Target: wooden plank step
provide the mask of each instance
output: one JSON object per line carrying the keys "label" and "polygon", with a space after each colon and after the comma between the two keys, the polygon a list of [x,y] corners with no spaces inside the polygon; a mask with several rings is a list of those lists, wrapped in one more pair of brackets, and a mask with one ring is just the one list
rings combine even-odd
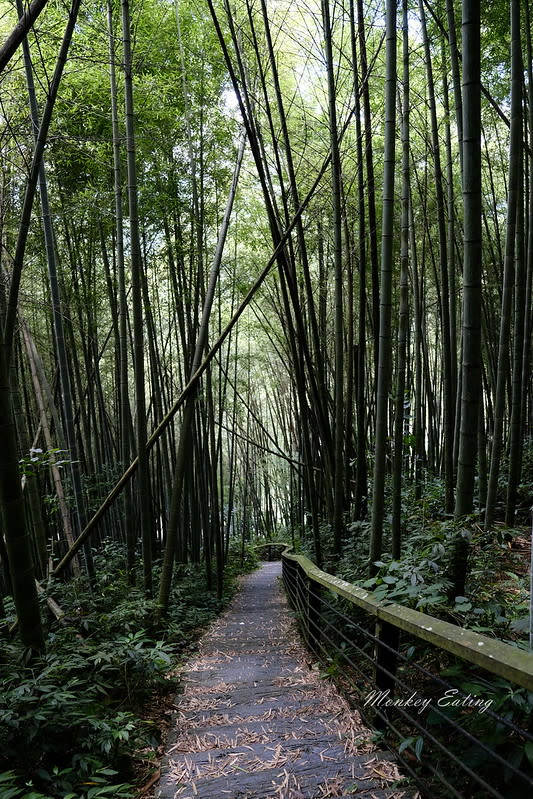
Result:
{"label": "wooden plank step", "polygon": [[288,726],[286,718],[271,718],[266,720],[215,726],[189,727],[185,736],[177,726],[169,737],[169,752],[178,747],[183,752],[192,751],[193,747],[197,746],[200,739],[205,748],[237,746],[247,743],[252,743],[258,740],[265,742],[272,741],[281,741],[293,738],[301,739],[331,735],[339,740],[341,736],[336,728],[335,721],[329,714],[324,716],[314,715],[312,719],[302,718],[295,716]]}
{"label": "wooden plank step", "polygon": [[[289,762],[274,767],[257,769],[250,772],[233,761],[213,763],[211,773],[204,776],[196,772],[194,764],[190,766],[186,763],[179,771],[174,771],[174,781],[160,793],[160,799],[253,799],[287,799],[291,797],[302,799],[321,799],[325,796],[338,796],[340,791],[349,796],[365,797],[369,799],[377,797],[391,799],[395,794],[390,790],[378,788],[371,774],[363,779],[353,774],[349,764],[345,762],[342,766],[329,767],[317,759],[313,761],[304,761],[297,767]],[[225,769],[234,771],[215,776]],[[396,796],[402,795],[397,791]]]}

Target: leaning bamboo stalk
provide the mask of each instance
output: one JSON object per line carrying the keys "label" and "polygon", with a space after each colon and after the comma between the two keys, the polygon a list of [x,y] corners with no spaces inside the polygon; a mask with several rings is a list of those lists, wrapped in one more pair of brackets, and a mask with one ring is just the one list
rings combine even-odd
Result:
{"label": "leaning bamboo stalk", "polygon": [[27,34],[46,5],[47,0],[34,0],[24,11],[12,31],[6,39],[0,49],[0,73],[4,70],[23,40],[26,38]]}
{"label": "leaning bamboo stalk", "polygon": [[[195,388],[198,382],[226,340],[255,295],[265,281],[277,260],[278,256],[315,193],[330,163],[331,155],[329,152],[321,166],[311,187],[264,267],[250,288],[226,326],[208,352],[199,367],[182,390],[173,405],[149,438],[145,447],[149,451],[154,447],[162,433],[166,430],[189,395]],[[53,573],[55,577],[64,570],[74,555],[95,530],[97,525],[131,479],[138,467],[138,458],[134,458],[78,537],[74,545],[55,568]],[[353,111],[348,117],[339,136],[344,136],[352,117]]]}

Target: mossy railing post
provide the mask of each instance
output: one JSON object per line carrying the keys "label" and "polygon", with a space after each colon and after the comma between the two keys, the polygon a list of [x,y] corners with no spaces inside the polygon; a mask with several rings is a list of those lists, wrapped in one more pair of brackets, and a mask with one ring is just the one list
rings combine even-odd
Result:
{"label": "mossy railing post", "polygon": [[307,607],[306,609],[308,638],[307,643],[310,649],[314,652],[319,652],[321,634],[320,633],[321,600],[320,587],[311,579],[305,579],[307,599]]}
{"label": "mossy railing post", "polygon": [[[396,680],[397,660],[400,632],[397,627],[377,618],[375,626],[375,636],[377,640],[375,648],[375,680],[376,688],[388,698],[393,698]],[[386,720],[377,714],[375,724],[378,729],[386,728]],[[381,711],[388,716],[388,708]]]}
{"label": "mossy railing post", "polygon": [[388,623],[378,619],[375,628],[377,641],[376,644],[376,668],[375,677],[376,685],[380,690],[389,691],[391,698],[393,694],[397,664],[397,653],[399,642],[399,632],[398,628]]}
{"label": "mossy railing post", "polygon": [[296,585],[297,607],[301,624],[306,640],[308,640],[308,625],[307,621],[308,617],[307,611],[308,607],[308,598],[307,581],[305,571],[300,564],[297,564],[296,575]]}
{"label": "mossy railing post", "polygon": [[286,558],[282,558],[282,576],[289,603],[293,609],[296,609],[295,600],[295,588],[297,565],[295,561]]}

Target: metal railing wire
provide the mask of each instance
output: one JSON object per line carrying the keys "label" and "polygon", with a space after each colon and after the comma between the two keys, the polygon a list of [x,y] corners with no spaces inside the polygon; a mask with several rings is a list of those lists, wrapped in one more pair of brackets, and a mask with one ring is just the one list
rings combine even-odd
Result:
{"label": "metal railing wire", "polygon": [[[291,554],[287,549],[282,555],[284,584],[289,601],[301,626],[306,643],[322,663],[326,673],[338,681],[367,724],[376,728],[381,739],[394,753],[402,768],[416,783],[424,796],[438,797],[520,799],[533,794],[533,770],[528,758],[533,751],[531,716],[533,693],[527,693],[533,673],[533,660],[519,659],[518,667],[523,671],[515,683],[502,680],[498,663],[491,669],[458,657],[454,651],[452,630],[450,652],[427,639],[427,616],[420,614],[422,634],[419,638],[411,623],[409,631],[394,625],[394,605],[388,605],[387,623],[380,619],[374,609],[384,606],[365,592],[361,605],[339,590],[345,583],[318,570],[305,558]],[[440,622],[439,641],[451,625]],[[474,644],[483,645],[485,637],[472,634]],[[514,654],[506,652],[506,659],[512,664]]]}

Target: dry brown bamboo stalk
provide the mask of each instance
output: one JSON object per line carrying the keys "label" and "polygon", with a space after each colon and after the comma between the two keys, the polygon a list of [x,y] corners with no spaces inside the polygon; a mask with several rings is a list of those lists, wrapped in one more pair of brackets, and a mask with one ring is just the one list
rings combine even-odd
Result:
{"label": "dry brown bamboo stalk", "polygon": [[[30,333],[25,320],[19,317],[20,324],[26,349],[39,413],[40,421],[47,449],[51,451],[54,447],[47,412],[53,400],[51,396],[47,397],[48,402],[45,401],[42,388],[42,378],[44,374],[41,360],[34,341]],[[51,454],[50,468],[55,490],[58,500],[59,509],[63,530],[69,549],[73,546],[74,540],[69,511],[63,487],[61,471],[55,460],[55,455]],[[79,559],[75,556],[72,561],[72,570],[75,575],[79,575],[80,571]]]}

